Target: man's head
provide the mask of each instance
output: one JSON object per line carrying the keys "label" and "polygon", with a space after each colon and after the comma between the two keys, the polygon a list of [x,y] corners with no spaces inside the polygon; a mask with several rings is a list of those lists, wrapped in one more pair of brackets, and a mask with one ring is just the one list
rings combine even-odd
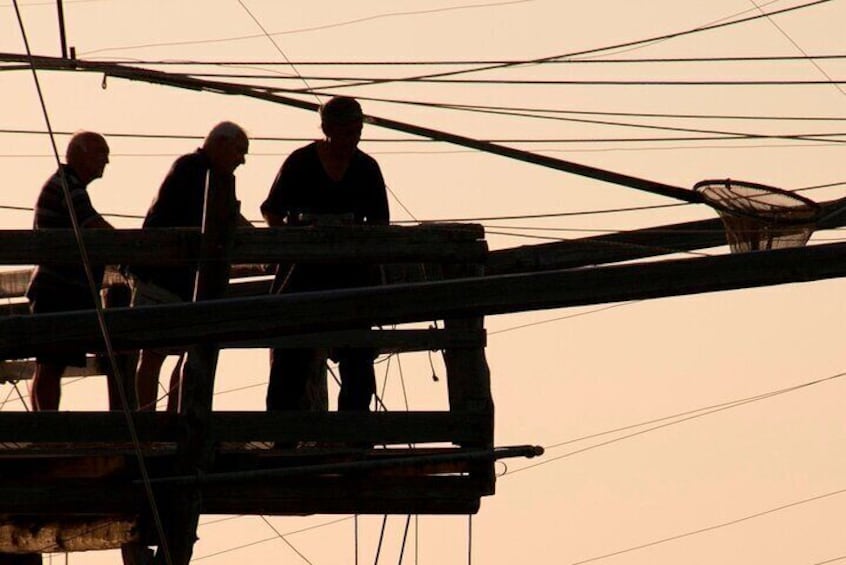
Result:
{"label": "man's head", "polygon": [[363,124],[363,114],[361,106],[355,98],[339,96],[331,99],[320,107],[321,125],[322,129],[328,141],[339,148],[345,148],[351,151],[355,148],[360,140]]}
{"label": "man's head", "polygon": [[93,180],[102,177],[105,167],[109,162],[109,147],[103,135],[88,131],[80,131],[73,135],[67,146],[66,155],[66,161],[83,183],[87,184]]}
{"label": "man's head", "polygon": [[214,126],[205,139],[203,147],[211,162],[211,168],[216,172],[226,174],[232,174],[237,167],[245,162],[245,157],[249,149],[249,141],[246,132],[238,125],[232,122],[225,121]]}

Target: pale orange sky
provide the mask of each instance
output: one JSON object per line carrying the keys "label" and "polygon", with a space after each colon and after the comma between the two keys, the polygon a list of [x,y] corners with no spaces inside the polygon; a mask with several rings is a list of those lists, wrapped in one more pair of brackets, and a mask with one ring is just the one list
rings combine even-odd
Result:
{"label": "pale orange sky", "polygon": [[[842,280],[832,281],[647,301],[501,333],[524,324],[591,312],[594,307],[487,318],[498,445],[539,444],[549,448],[543,460],[509,460],[496,490],[473,519],[472,563],[734,564],[810,565],[845,556],[846,470],[846,385],[841,378],[674,425],[571,456],[566,454],[643,428],[564,445],[568,440],[834,376],[846,369],[839,357],[844,311]],[[371,1],[323,3],[64,0],[69,41],[82,59],[285,61],[243,6],[248,8],[291,61],[530,59],[665,35],[756,12],[753,0],[558,2]],[[101,212],[142,215],[174,157],[193,150],[211,125],[225,118],[239,122],[255,137],[318,137],[316,115],[264,102],[110,79],[91,74],[40,73],[52,126],[57,131],[92,129],[107,134],[113,155],[104,177],[91,186],[92,199]],[[846,116],[846,96],[835,86],[642,86],[426,84],[398,83],[343,89],[360,97],[601,112],[830,117],[820,121],[694,119],[580,115],[571,117],[707,130],[773,134],[840,133]],[[445,144],[371,141],[409,136],[367,126],[361,147],[379,160],[391,191],[394,220],[427,220],[574,212],[674,203],[667,199]],[[513,145],[582,163],[688,188],[701,179],[731,177],[793,189],[844,181],[842,137],[818,142],[765,139],[748,141],[554,142]],[[772,18],[595,56],[600,59],[844,54],[845,5],[835,1]],[[835,60],[808,61],[530,66],[465,76],[476,79],[701,81],[734,80],[826,80],[846,80],[846,62]],[[579,140],[693,135],[677,132],[482,114],[364,101],[366,113],[478,138]],[[624,213],[485,222],[492,249],[545,242],[549,239],[503,236],[493,231],[560,239],[714,217],[710,208],[692,205]],[[258,518],[241,517],[201,526],[194,556],[202,563],[262,562],[305,563]],[[46,135],[0,133],[0,161],[9,180],[0,205],[31,207],[41,184],[55,167]],[[267,366],[265,352],[224,352],[217,381],[217,409],[262,409]],[[421,517],[402,563],[467,564],[467,517]],[[237,178],[244,214],[253,219],[283,158],[303,141],[255,141]],[[45,130],[30,73],[3,71],[0,130]],[[353,523],[351,519],[286,537],[314,565],[353,563]],[[411,409],[446,408],[445,382],[433,382],[425,353],[400,358]],[[35,54],[59,55],[54,3],[21,1],[26,30]],[[429,67],[299,67],[300,75],[403,76],[443,70]],[[106,402],[102,380],[66,385],[62,405],[69,409],[101,409]],[[12,3],[0,1],[0,52],[25,52]],[[381,522],[379,516],[360,520],[360,563],[373,562]],[[818,500],[609,558],[594,558],[700,530],[827,494]],[[390,518],[381,562],[397,562],[405,517]],[[278,532],[293,532],[333,521],[338,517],[270,518]],[[404,409],[397,362],[391,362],[385,401],[390,409]],[[0,209],[0,225],[11,229],[31,226],[32,212]],[[118,563],[113,552],[70,555],[73,565]],[[844,196],[846,184],[804,193],[818,202]],[[168,140],[126,138],[108,134],[182,134],[199,138]],[[755,2],[765,11],[784,9],[801,1]],[[204,69],[200,72],[254,73],[254,66]],[[817,232],[811,244],[840,238],[838,231]],[[114,218],[120,227],[138,227],[141,220]],[[280,79],[279,87],[302,88],[302,82]],[[279,65],[275,71],[294,76],[292,68]]]}

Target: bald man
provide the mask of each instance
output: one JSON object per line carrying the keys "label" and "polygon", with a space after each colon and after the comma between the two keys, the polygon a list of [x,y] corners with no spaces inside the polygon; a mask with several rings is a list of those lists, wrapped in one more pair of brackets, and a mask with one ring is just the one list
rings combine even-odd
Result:
{"label": "bald man", "polygon": [[[34,229],[69,229],[73,227],[71,216],[71,209],[80,227],[86,229],[112,229],[112,225],[95,210],[86,191],[89,184],[102,176],[109,159],[109,147],[102,135],[82,130],[71,137],[66,152],[66,162],[47,181],[41,189],[35,208]],[[26,292],[32,314],[90,309],[95,308],[94,297],[99,291],[103,276],[103,266],[94,266],[93,271],[95,289],[91,289],[82,264],[72,266],[41,264],[33,272]],[[31,397],[34,411],[58,410],[60,398],[60,380],[66,366],[85,366],[85,351],[75,353],[63,355],[44,355],[37,357],[35,370],[31,386]],[[65,185],[70,193],[65,195]]]}
{"label": "bald man", "polygon": [[[204,213],[206,180],[210,172],[225,177],[231,177],[239,166],[245,163],[249,148],[248,135],[242,127],[232,121],[223,121],[214,126],[207,135],[202,146],[195,151],[181,156],[173,163],[147,213],[143,224],[144,228],[202,227]],[[132,306],[140,306],[193,301],[197,265],[188,265],[177,267],[140,266],[130,265],[128,270],[133,291]],[[141,350],[136,375],[136,388],[140,410],[155,411],[160,371],[168,353],[167,349],[148,348]],[[171,373],[168,401],[168,410],[177,410],[180,366]],[[253,227],[239,212],[240,204],[232,193],[229,199],[233,207],[232,213],[238,215],[239,227]]]}

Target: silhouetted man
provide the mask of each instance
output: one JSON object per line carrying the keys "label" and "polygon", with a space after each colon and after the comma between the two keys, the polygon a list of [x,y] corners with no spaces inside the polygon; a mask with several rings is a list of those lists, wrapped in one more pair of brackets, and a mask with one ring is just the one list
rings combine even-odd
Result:
{"label": "silhouetted man", "polygon": [[[73,228],[71,213],[75,216],[79,227],[85,229],[112,229],[111,225],[94,209],[87,191],[89,183],[102,176],[109,159],[109,148],[105,139],[98,133],[83,131],[75,134],[69,142],[66,152],[66,162],[50,177],[41,190],[35,206],[34,229]],[[84,267],[80,265],[69,266],[41,264],[35,270],[29,282],[26,294],[33,314],[91,309],[95,308],[94,300],[98,295],[104,272],[103,266],[92,266],[94,289],[90,285]],[[86,366],[85,351],[60,355],[38,355],[31,387],[33,410],[58,410],[61,393],[61,378],[67,366]]]}
{"label": "silhouetted man", "polygon": [[[225,121],[218,124],[209,132],[201,148],[192,153],[181,156],[175,161],[160,187],[157,195],[147,213],[143,224],[144,228],[184,227],[202,227],[207,177],[210,171],[222,177],[232,176],[236,168],[244,163],[249,147],[248,136],[240,126],[232,122]],[[129,273],[133,289],[132,306],[138,306],[193,301],[196,270],[196,264],[176,267],[129,266]],[[168,353],[165,349],[149,348],[141,350],[136,375],[136,388],[140,410],[155,410],[157,389],[161,367]],[[171,377],[168,409],[176,410],[179,365]],[[236,208],[231,211],[236,214],[238,203],[233,193],[229,199]],[[252,226],[242,215],[239,220],[243,226]]]}
{"label": "silhouetted man", "polygon": [[[285,160],[260,211],[270,226],[319,224],[323,222],[386,225],[389,221],[389,211],[384,180],[378,163],[358,148],[363,125],[363,110],[354,98],[336,96],[320,108],[321,126],[325,137],[296,150]],[[274,349],[271,355],[270,379],[267,396],[267,410],[292,410],[310,408],[306,396],[307,384],[325,364],[326,352],[313,349]],[[280,266],[274,286],[280,292],[312,291],[375,285],[381,281],[379,266],[359,265],[298,265]],[[369,348],[339,348],[330,353],[339,364],[341,387],[338,403],[339,410],[368,411],[375,389],[373,362],[376,352]]]}

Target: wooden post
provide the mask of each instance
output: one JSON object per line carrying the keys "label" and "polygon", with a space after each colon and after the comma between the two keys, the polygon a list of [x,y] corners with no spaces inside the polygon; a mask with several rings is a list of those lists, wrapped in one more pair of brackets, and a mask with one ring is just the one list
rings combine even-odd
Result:
{"label": "wooden post", "polygon": [[[490,387],[490,373],[485,354],[484,346],[467,348],[451,348],[444,351],[444,360],[446,368],[450,411],[483,415],[488,428],[484,435],[487,439],[483,443],[462,445],[466,447],[489,449],[493,449],[494,419],[494,407]],[[447,330],[481,330],[484,326],[484,317],[479,317],[443,320]],[[460,278],[484,275],[484,267],[480,265],[457,265],[445,267],[445,276],[449,278]],[[483,462],[471,465],[472,472],[484,480],[489,494],[494,493],[495,476],[493,462]]]}
{"label": "wooden post", "polygon": [[[182,422],[176,467],[176,474],[199,474],[210,466],[213,453],[212,439],[209,434],[215,373],[219,350],[217,344],[205,342],[193,345],[188,348],[180,386],[179,410]],[[228,283],[230,266],[229,255],[238,213],[238,203],[235,197],[235,181],[232,175],[222,177],[211,172],[207,180],[199,267],[196,276],[194,302],[222,297]],[[187,487],[169,493],[165,525],[166,545],[171,565],[188,565],[192,555],[202,503],[201,493],[199,487]],[[158,564],[167,564],[165,546],[160,542],[155,559]]]}

